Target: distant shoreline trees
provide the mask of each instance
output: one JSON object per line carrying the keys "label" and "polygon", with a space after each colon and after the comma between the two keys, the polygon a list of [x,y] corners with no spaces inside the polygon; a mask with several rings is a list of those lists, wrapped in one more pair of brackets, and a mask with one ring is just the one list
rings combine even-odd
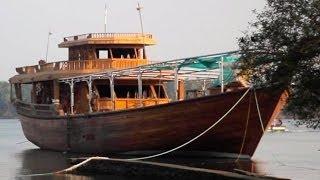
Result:
{"label": "distant shoreline trees", "polygon": [[10,101],[10,85],[9,83],[4,81],[0,81],[0,118],[14,118],[16,115],[15,111]]}

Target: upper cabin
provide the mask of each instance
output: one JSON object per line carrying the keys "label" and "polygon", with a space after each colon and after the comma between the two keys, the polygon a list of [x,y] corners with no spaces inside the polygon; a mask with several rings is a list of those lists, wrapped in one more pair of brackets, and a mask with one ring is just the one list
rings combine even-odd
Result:
{"label": "upper cabin", "polygon": [[[83,82],[72,82],[72,84],[59,81],[60,79],[101,72],[108,71],[131,68],[149,64],[145,51],[146,46],[154,45],[155,41],[150,34],[143,35],[138,33],[92,33],[90,34],[79,35],[64,38],[62,43],[58,44],[60,48],[68,48],[68,60],[48,63],[42,60],[40,60],[38,65],[15,68],[19,74],[9,79],[12,89],[14,84],[16,96],[16,105],[18,113],[40,115],[44,114],[46,115],[50,114],[54,115],[79,114],[93,112],[109,111],[134,108],[154,105],[166,103],[170,101],[162,83],[161,78],[144,79],[139,87],[139,80],[130,78],[116,78],[111,82],[106,79],[96,79],[89,83]],[[23,93],[24,89],[23,85],[30,85],[29,93]],[[24,101],[25,97],[22,97],[23,94],[29,96],[30,102]],[[13,96],[11,90],[11,98]]]}
{"label": "upper cabin", "polygon": [[150,34],[144,35],[137,33],[93,33],[89,34],[85,34],[76,36],[66,37],[63,42],[59,44],[60,48],[69,48],[69,61],[78,60],[96,60],[100,59],[104,60],[108,59],[121,60],[125,59],[136,60],[145,60],[146,56],[144,48],[145,46],[154,45],[155,41]]}
{"label": "upper cabin", "polygon": [[91,33],[87,34],[65,37],[62,42],[58,46],[61,48],[68,48],[68,61],[46,62],[41,59],[37,65],[28,66],[16,68],[18,75],[10,79],[10,83],[30,83],[40,81],[51,80],[66,77],[98,72],[108,70],[115,70],[135,67],[148,64],[149,63],[146,56],[145,49],[146,46],[155,45],[156,43],[152,35],[151,34],[131,33]]}
{"label": "upper cabin", "polygon": [[[64,38],[62,43],[58,44],[60,48],[68,48],[68,60],[48,63],[41,59],[37,65],[16,68],[18,75],[10,78],[11,88],[11,100],[15,102],[18,113],[26,115],[41,116],[60,116],[82,114],[97,112],[112,111],[150,106],[168,103],[172,101],[188,99],[188,91],[186,91],[184,80],[178,79],[178,67],[170,72],[159,72],[159,76],[151,73],[143,78],[142,75],[134,77],[126,76],[121,76],[109,78],[96,78],[84,80],[76,79],[82,75],[88,75],[100,72],[112,71],[122,69],[126,69],[149,64],[145,51],[146,46],[154,45],[155,41],[151,35],[147,34],[145,35],[137,33],[92,33],[68,37]],[[165,87],[168,81],[172,81],[172,100],[168,93],[169,87]],[[215,71],[210,71],[209,75],[214,77],[217,76]],[[199,73],[199,77],[208,77],[208,74]],[[185,72],[181,77],[187,76],[190,72]],[[15,98],[13,98],[13,86],[15,90]],[[62,80],[66,78],[72,78],[69,81]],[[203,90],[203,93],[206,86],[204,81]],[[212,61],[216,64],[216,59]]]}

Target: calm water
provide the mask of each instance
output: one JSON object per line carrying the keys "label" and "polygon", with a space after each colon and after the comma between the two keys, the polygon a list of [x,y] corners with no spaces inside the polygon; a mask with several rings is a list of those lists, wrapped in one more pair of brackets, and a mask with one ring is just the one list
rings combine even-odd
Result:
{"label": "calm water", "polygon": [[[213,167],[218,169],[237,168],[243,168],[247,170],[254,166],[254,171],[262,174],[286,178],[299,179],[320,179],[320,131],[311,131],[307,129],[290,126],[291,132],[279,133],[267,133],[263,138],[253,158],[253,162],[245,162],[239,167],[235,167],[228,162],[229,160],[218,159],[210,160],[205,160],[202,164],[207,163],[209,167]],[[58,152],[43,151],[39,149],[24,138],[19,121],[17,120],[0,120],[0,179],[25,179],[29,180],[42,179],[53,179],[58,180],[62,179],[75,180],[108,179],[115,179],[124,180],[133,178],[129,178],[114,176],[107,176],[103,175],[89,176],[74,175],[56,176],[26,177],[22,175],[52,172],[63,169],[69,166],[67,162],[68,158],[70,158],[70,154],[65,154]]]}

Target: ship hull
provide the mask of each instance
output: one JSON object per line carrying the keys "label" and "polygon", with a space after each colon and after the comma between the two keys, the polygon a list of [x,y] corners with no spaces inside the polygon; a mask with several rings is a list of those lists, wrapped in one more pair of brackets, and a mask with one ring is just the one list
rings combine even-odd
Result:
{"label": "ship hull", "polygon": [[[205,130],[220,119],[237,101],[244,93],[247,89],[243,89],[232,92],[182,101],[148,107],[120,111],[99,113],[83,115],[59,117],[54,118],[46,117],[33,117],[26,114],[20,116],[23,131],[27,139],[41,148],[50,150],[100,154],[113,154],[129,152],[142,152],[165,151],[176,147],[190,140]],[[252,89],[235,108],[219,123],[212,129],[198,139],[179,150],[183,152],[219,152],[252,156],[263,134],[255,101]],[[285,91],[272,89],[261,89],[256,91],[264,128],[266,129],[269,123],[275,118],[282,108],[285,103],[286,95]]]}

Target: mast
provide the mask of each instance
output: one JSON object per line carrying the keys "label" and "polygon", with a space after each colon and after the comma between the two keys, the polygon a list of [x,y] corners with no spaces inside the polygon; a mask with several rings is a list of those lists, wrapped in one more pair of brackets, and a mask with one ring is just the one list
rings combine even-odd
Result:
{"label": "mast", "polygon": [[47,41],[46,54],[45,60],[47,63],[48,51],[49,47],[50,35],[52,35],[51,31],[49,31],[48,34]]}
{"label": "mast", "polygon": [[145,43],[144,31],[143,24],[142,15],[141,11],[143,7],[139,5],[141,4],[138,2],[137,8],[136,8],[139,14],[140,24],[141,32],[143,39],[143,50],[144,58],[146,58],[145,45]]}
{"label": "mast", "polygon": [[108,32],[107,31],[107,6],[105,2],[105,10],[104,23],[104,33]]}

